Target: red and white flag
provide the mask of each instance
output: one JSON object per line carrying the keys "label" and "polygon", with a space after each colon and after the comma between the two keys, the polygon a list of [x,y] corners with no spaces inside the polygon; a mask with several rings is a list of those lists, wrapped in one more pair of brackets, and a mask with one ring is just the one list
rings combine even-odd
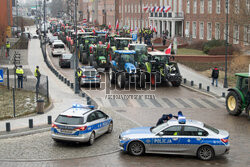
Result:
{"label": "red and white flag", "polygon": [[109,23],[108,28],[111,29],[112,28],[110,22]]}
{"label": "red and white flag", "polygon": [[85,32],[83,28],[81,28],[81,32]]}
{"label": "red and white flag", "polygon": [[155,27],[153,28],[154,32],[158,32],[157,31]]}
{"label": "red and white flag", "polygon": [[151,9],[151,12],[153,12],[155,11],[155,7],[151,7],[150,11]]}
{"label": "red and white flag", "polygon": [[166,6],[164,10],[165,14],[166,13],[171,9],[171,6]]}
{"label": "red and white flag", "polygon": [[150,30],[154,29],[152,27],[152,25],[149,26]]}
{"label": "red and white flag", "polygon": [[165,7],[161,7],[159,11],[160,12],[162,13]]}
{"label": "red and white flag", "polygon": [[144,12],[147,12],[149,8],[150,7],[147,6],[143,7]]}
{"label": "red and white flag", "polygon": [[116,30],[120,29],[119,28],[119,23],[117,19],[116,26]]}
{"label": "red and white flag", "polygon": [[96,33],[95,29],[92,30],[94,36]]}
{"label": "red and white flag", "polygon": [[168,48],[165,50],[164,49],[165,54],[170,55],[171,55],[171,45],[173,44],[170,44]]}
{"label": "red and white flag", "polygon": [[160,8],[158,5],[156,8],[155,6],[155,12],[159,12]]}

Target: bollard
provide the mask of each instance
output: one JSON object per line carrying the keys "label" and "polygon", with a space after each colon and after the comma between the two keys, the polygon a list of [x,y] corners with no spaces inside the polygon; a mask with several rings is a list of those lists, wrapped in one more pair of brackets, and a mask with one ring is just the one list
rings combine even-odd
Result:
{"label": "bollard", "polygon": [[48,116],[48,124],[51,125],[52,123],[52,116]]}
{"label": "bollard", "polygon": [[67,78],[65,78],[64,81],[65,85],[67,82]]}
{"label": "bollard", "polygon": [[67,82],[67,86],[70,86],[70,81],[68,80]]}
{"label": "bollard", "polygon": [[208,85],[207,87],[207,92],[209,92],[210,91],[210,87]]}
{"label": "bollard", "polygon": [[191,81],[191,86],[194,86],[194,81]]}
{"label": "bollard", "polygon": [[71,87],[73,90],[74,86],[74,83],[71,83]]}
{"label": "bollard", "polygon": [[86,97],[87,101],[90,101],[91,100],[89,96]]}
{"label": "bollard", "polygon": [[184,83],[185,85],[187,81],[185,77],[184,79]]}
{"label": "bollard", "polygon": [[225,92],[222,92],[222,97],[225,97]]}
{"label": "bollard", "polygon": [[91,105],[91,101],[87,101],[87,105]]}
{"label": "bollard", "polygon": [[85,97],[85,93],[82,93],[82,97]]}
{"label": "bollard", "polygon": [[61,79],[61,75],[59,73],[59,79]]}
{"label": "bollard", "polygon": [[61,75],[61,81],[65,80],[64,79],[63,75],[62,77]]}
{"label": "bollard", "polygon": [[10,122],[7,122],[6,125],[6,132],[10,132],[11,131]]}
{"label": "bollard", "polygon": [[33,119],[29,119],[29,128],[33,128]]}
{"label": "bollard", "polygon": [[199,89],[202,89],[202,83],[199,83]]}

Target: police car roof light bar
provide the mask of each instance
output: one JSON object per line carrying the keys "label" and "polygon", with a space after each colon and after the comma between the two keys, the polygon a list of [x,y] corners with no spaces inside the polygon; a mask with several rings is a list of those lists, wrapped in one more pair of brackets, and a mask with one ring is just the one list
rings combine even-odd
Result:
{"label": "police car roof light bar", "polygon": [[72,108],[79,108],[92,109],[92,110],[96,107],[93,105],[84,105],[78,104],[74,104],[73,103]]}

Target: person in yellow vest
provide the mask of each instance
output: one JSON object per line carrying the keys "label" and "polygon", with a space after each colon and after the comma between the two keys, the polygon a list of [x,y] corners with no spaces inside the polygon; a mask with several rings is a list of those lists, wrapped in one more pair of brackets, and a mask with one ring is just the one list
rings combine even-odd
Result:
{"label": "person in yellow vest", "polygon": [[23,88],[23,82],[24,72],[21,65],[16,69],[16,74],[18,78],[18,88]]}
{"label": "person in yellow vest", "polygon": [[36,88],[37,90],[39,87],[41,74],[39,70],[39,66],[36,66],[35,73],[34,74],[37,79]]}
{"label": "person in yellow vest", "polygon": [[77,75],[79,83],[79,87],[81,87],[81,78],[83,74],[81,69],[79,68],[78,67],[77,74]]}
{"label": "person in yellow vest", "polygon": [[9,52],[11,45],[10,47],[10,42],[8,41],[7,40],[6,45],[7,56],[9,56]]}

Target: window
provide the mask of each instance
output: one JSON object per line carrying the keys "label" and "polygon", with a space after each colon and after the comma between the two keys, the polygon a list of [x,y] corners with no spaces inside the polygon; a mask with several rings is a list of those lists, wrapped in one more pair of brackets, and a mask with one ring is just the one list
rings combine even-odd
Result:
{"label": "window", "polygon": [[219,134],[219,130],[217,130],[217,129],[210,126],[206,124],[204,124],[204,128],[206,128],[212,131],[217,134]]}
{"label": "window", "polygon": [[207,23],[207,40],[211,40],[212,38],[212,23]]}
{"label": "window", "polygon": [[181,134],[183,136],[207,136],[208,134],[208,132],[202,129],[196,127],[190,126],[184,126],[183,130]]}
{"label": "window", "polygon": [[193,22],[192,27],[192,37],[195,38],[196,38],[196,34],[197,30],[196,32],[197,29],[196,22]]}
{"label": "window", "polygon": [[163,129],[163,134],[166,135],[175,136],[180,135],[181,130],[181,126],[177,125],[179,126],[173,126],[168,128],[164,130]]}
{"label": "window", "polygon": [[119,13],[121,13],[121,6],[119,6]]}
{"label": "window", "polygon": [[179,0],[178,4],[179,6],[178,7],[179,13],[182,13],[183,12],[182,7],[182,1],[184,0]]}
{"label": "window", "polygon": [[141,13],[141,7],[139,3],[138,8],[138,13]]}
{"label": "window", "polygon": [[204,39],[204,23],[202,22],[200,22],[199,31],[199,35],[200,39]]}
{"label": "window", "polygon": [[200,13],[203,14],[204,14],[204,0],[200,0]]}
{"label": "window", "polygon": [[96,111],[96,115],[98,119],[105,118],[107,117],[107,115],[100,111]]}
{"label": "window", "polygon": [[97,119],[98,119],[95,113],[96,112],[94,112],[90,114],[87,119],[87,122],[91,122]]}
{"label": "window", "polygon": [[197,12],[197,0],[194,0],[193,3],[193,13],[196,14]]}
{"label": "window", "polygon": [[[228,4],[226,3],[226,5],[225,5],[225,13],[227,13],[227,5],[228,5],[228,14],[230,10],[230,0],[228,0]],[[227,2],[227,1],[226,1]]]}
{"label": "window", "polygon": [[[224,40],[226,40],[226,26],[225,24],[224,31]],[[229,33],[229,24],[228,26],[228,35]],[[228,40],[229,40],[229,39],[228,38]]]}
{"label": "window", "polygon": [[215,39],[218,40],[220,39],[220,23],[215,23]]}
{"label": "window", "polygon": [[125,5],[125,13],[127,13],[127,5]]}
{"label": "window", "polygon": [[235,5],[234,3],[235,7],[235,14],[239,14],[239,0],[235,0]]}
{"label": "window", "polygon": [[212,0],[208,0],[208,13],[211,14],[212,14]]}
{"label": "window", "polygon": [[185,36],[188,37],[189,37],[190,29],[190,22],[188,20],[186,23]]}
{"label": "window", "polygon": [[131,4],[131,13],[135,13],[134,12],[133,8],[134,10],[133,5],[134,4]]}
{"label": "window", "polygon": [[187,9],[186,13],[190,13],[190,0],[187,0],[187,6],[186,11]]}
{"label": "window", "polygon": [[130,13],[130,5],[128,5],[128,13]]}
{"label": "window", "polygon": [[245,25],[244,28],[244,45],[249,45],[250,41],[250,25]]}
{"label": "window", "polygon": [[239,42],[239,27],[240,26],[236,25],[234,27],[233,42],[234,44],[238,44]]}
{"label": "window", "polygon": [[72,125],[79,125],[83,124],[83,117],[78,117],[70,116],[60,115],[56,118],[55,122],[63,124]]}
{"label": "window", "polygon": [[216,0],[216,13],[219,14],[220,14],[221,4],[220,0]]}
{"label": "window", "polygon": [[137,4],[135,4],[135,13],[137,13]]}
{"label": "window", "polygon": [[246,7],[248,12],[250,12],[250,0],[246,0]]}

